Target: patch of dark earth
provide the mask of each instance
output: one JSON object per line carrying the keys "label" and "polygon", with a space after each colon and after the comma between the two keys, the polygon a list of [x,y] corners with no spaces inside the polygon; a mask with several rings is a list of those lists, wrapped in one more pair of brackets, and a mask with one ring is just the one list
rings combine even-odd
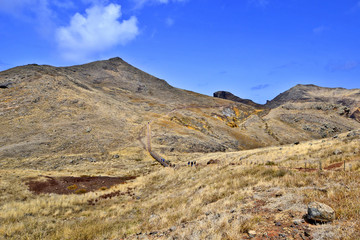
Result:
{"label": "patch of dark earth", "polygon": [[44,180],[36,180],[32,179],[25,183],[29,188],[29,190],[35,194],[49,193],[62,194],[81,194],[94,191],[101,190],[105,190],[115,185],[124,184],[128,181],[136,178],[136,176],[120,177],[98,176],[82,176],[78,177],[66,176],[58,177],[44,176],[40,176],[47,178]]}

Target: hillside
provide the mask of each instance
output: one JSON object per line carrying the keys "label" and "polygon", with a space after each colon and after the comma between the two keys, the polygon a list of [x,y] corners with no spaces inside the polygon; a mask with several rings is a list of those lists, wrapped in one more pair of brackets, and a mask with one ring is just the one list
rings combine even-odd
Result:
{"label": "hillside", "polygon": [[[260,106],[243,99],[239,102],[207,96],[173,87],[166,82],[135,68],[118,57],[109,60],[68,67],[55,67],[44,65],[26,65],[0,72],[0,197],[0,239],[69,239],[73,240],[106,239],[304,239],[359,239],[359,224],[360,128],[357,90],[333,89],[299,85],[271,101],[274,107]],[[332,207],[336,214],[332,223],[315,224],[306,218],[307,204],[313,201],[319,201]],[[145,148],[147,125],[151,129],[152,149],[176,166],[164,168],[151,157]]]}
{"label": "hillside", "polygon": [[[61,156],[71,154],[84,158],[95,157],[105,160],[117,154],[122,159],[140,159],[148,157],[140,140],[144,141],[146,124],[151,121],[153,149],[169,157],[186,152],[209,152],[232,151],[290,143],[333,136],[339,133],[359,128],[360,123],[355,121],[358,115],[349,111],[343,104],[348,104],[350,109],[354,109],[358,100],[358,90],[330,89],[299,85],[276,97],[268,106],[283,105],[271,110],[248,101],[237,102],[211,97],[172,87],[165,81],[150,75],[130,65],[118,57],[109,60],[69,67],[59,67],[32,65],[17,67],[0,73],[1,92],[0,107],[0,120],[2,124],[0,131],[0,157],[9,159],[35,157],[48,159],[49,167],[57,167],[63,164]],[[334,96],[334,99],[318,101],[320,96]]]}
{"label": "hillside", "polygon": [[118,58],[78,66],[59,68],[48,66],[29,65],[15,68],[0,73],[0,83],[10,84],[8,88],[2,88],[0,105],[1,111],[0,119],[2,123],[0,149],[0,157],[20,157],[60,154],[81,154],[86,153],[95,154],[134,149],[133,155],[142,154],[142,147],[137,138],[146,134],[143,130],[148,121],[153,121],[152,127],[154,140],[163,151],[195,151],[205,152],[214,151],[223,151],[227,149],[251,148],[259,146],[257,142],[227,126],[229,118],[235,118],[240,121],[253,114],[258,114],[257,110],[250,106],[235,103],[206,96],[172,87],[162,80],[145,73],[131,66]]}
{"label": "hillside", "polygon": [[302,85],[300,84],[280,94],[272,100],[267,102],[265,105],[270,108],[275,108],[280,106],[286,103],[294,103],[315,102],[319,102],[336,104],[341,105],[348,107],[351,112],[353,112],[359,107],[360,101],[360,89],[350,89],[350,90],[342,88],[331,88],[321,87],[314,85]]}
{"label": "hillside", "polygon": [[[360,89],[328,88],[311,85],[300,85],[300,84],[280,94],[272,100],[260,106],[265,109],[269,109],[267,115],[255,120],[259,126],[261,121],[265,126],[266,131],[277,140],[279,144],[285,144],[293,142],[313,139],[324,138],[331,136],[335,136],[336,134],[358,128],[360,120],[359,108],[360,104]],[[242,99],[230,93],[220,95],[218,91],[214,96],[235,101],[243,102],[248,100]]]}

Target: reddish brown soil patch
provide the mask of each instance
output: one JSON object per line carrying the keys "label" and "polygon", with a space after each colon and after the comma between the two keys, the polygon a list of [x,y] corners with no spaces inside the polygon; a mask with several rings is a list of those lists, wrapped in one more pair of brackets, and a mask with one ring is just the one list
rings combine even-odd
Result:
{"label": "reddish brown soil patch", "polygon": [[339,162],[339,163],[332,164],[327,167],[323,168],[326,170],[330,170],[335,168],[339,168],[339,167],[343,166],[344,163],[343,162]]}
{"label": "reddish brown soil patch", "polygon": [[135,179],[135,176],[127,177],[113,177],[101,176],[89,177],[91,176],[75,177],[68,176],[62,177],[57,177],[43,176],[46,177],[46,181],[40,180],[31,180],[26,183],[31,191],[36,194],[46,193],[67,194],[79,193],[84,193],[101,189],[106,189],[118,184],[122,184],[129,180]]}

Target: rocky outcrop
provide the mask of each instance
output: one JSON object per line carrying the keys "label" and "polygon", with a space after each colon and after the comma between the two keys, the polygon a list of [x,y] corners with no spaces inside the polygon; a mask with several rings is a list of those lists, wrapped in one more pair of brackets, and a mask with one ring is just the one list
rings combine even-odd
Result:
{"label": "rocky outcrop", "polygon": [[243,99],[237,96],[236,96],[230,92],[224,91],[218,91],[213,94],[214,98],[215,97],[229,100],[242,103],[248,105],[252,106],[256,108],[264,108],[264,105],[258,104],[249,99]]}
{"label": "rocky outcrop", "polygon": [[358,109],[354,111],[350,117],[350,118],[354,119],[359,122],[360,122],[360,108],[358,108]]}

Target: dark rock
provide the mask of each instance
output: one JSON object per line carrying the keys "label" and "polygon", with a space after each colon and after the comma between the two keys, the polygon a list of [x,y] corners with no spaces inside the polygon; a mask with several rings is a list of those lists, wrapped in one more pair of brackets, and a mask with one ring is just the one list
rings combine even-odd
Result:
{"label": "dark rock", "polygon": [[214,160],[212,159],[208,161],[207,164],[207,165],[212,164],[218,164],[219,162],[219,160]]}
{"label": "dark rock", "polygon": [[116,158],[114,159],[121,157],[117,154],[116,154],[112,156],[114,157],[112,158]]}
{"label": "dark rock", "polygon": [[281,222],[277,222],[276,221],[275,226],[281,226],[282,225]]}
{"label": "dark rock", "polygon": [[232,93],[225,91],[218,91],[213,94],[214,97],[230,100],[235,102],[239,102],[248,105],[258,108],[264,108],[264,105],[258,104],[249,99],[243,99],[232,94]]}
{"label": "dark rock", "polygon": [[279,233],[279,236],[285,238],[286,238],[286,235],[282,233]]}
{"label": "dark rock", "polygon": [[10,82],[6,83],[0,83],[0,88],[4,89],[8,88],[13,84]]}
{"label": "dark rock", "polygon": [[309,229],[305,229],[304,231],[304,235],[307,237],[310,237],[311,236],[310,231]]}

